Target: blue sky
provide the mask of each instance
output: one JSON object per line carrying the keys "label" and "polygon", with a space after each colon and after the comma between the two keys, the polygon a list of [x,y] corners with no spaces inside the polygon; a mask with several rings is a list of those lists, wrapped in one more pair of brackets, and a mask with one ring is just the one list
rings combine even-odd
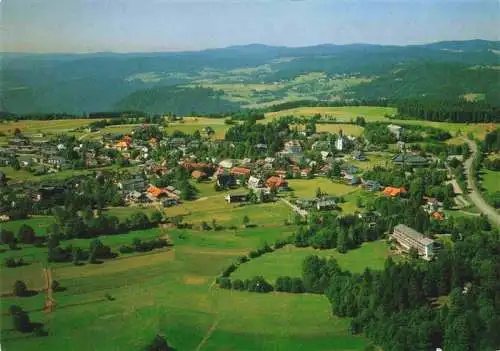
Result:
{"label": "blue sky", "polygon": [[1,22],[1,51],[29,52],[95,52],[112,51],[119,52],[192,50],[258,43],[271,45],[304,46],[326,43],[343,44],[349,43],[414,44],[448,40],[482,39],[500,40],[500,0],[464,0],[460,1],[442,0],[388,0],[384,1],[340,0],[0,0]]}

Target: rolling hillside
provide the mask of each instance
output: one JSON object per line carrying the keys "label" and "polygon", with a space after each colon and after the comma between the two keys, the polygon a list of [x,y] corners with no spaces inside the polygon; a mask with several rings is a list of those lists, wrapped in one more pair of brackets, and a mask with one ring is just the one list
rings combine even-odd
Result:
{"label": "rolling hillside", "polygon": [[[194,110],[201,113],[222,112],[242,106],[257,107],[275,103],[305,99],[328,100],[393,98],[430,96],[442,99],[463,97],[497,102],[500,94],[500,42],[475,40],[434,43],[426,45],[402,46],[388,46],[359,44],[347,45],[322,45],[298,48],[274,47],[256,44],[195,52],[114,54],[110,53],[53,55],[3,53],[0,68],[2,80],[0,110],[20,114],[58,112],[78,114],[129,107],[141,107],[150,112],[166,112],[189,113]],[[209,89],[189,92],[199,86],[220,90],[221,94]],[[201,100],[194,103],[185,97],[194,95]],[[182,88],[167,88],[172,86],[182,86]]]}

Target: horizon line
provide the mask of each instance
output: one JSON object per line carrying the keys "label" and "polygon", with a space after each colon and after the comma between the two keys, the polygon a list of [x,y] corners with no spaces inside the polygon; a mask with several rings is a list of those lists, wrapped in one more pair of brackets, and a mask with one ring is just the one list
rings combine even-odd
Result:
{"label": "horizon line", "polygon": [[39,51],[0,51],[0,55],[6,54],[13,55],[87,55],[108,54],[112,55],[141,54],[162,54],[189,53],[228,49],[232,48],[258,46],[272,48],[294,49],[320,47],[321,46],[362,46],[360,45],[371,46],[400,47],[422,46],[442,43],[455,42],[461,42],[480,41],[500,44],[500,40],[492,40],[477,38],[472,39],[440,40],[437,41],[410,44],[386,44],[362,42],[355,42],[343,44],[325,43],[304,46],[302,45],[295,46],[277,45],[272,45],[260,43],[237,44],[219,47],[212,47],[200,49],[169,49],[154,51],[77,51],[73,52],[63,51]]}

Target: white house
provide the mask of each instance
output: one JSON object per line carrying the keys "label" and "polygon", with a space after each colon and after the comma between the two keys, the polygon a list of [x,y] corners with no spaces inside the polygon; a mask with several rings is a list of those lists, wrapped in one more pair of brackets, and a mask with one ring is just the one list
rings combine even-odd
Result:
{"label": "white house", "polygon": [[219,162],[219,166],[223,168],[233,168],[234,164],[233,160],[229,159],[226,159]]}
{"label": "white house", "polygon": [[390,133],[396,136],[397,139],[400,139],[401,135],[403,131],[403,127],[402,127],[398,125],[391,124],[387,127]]}

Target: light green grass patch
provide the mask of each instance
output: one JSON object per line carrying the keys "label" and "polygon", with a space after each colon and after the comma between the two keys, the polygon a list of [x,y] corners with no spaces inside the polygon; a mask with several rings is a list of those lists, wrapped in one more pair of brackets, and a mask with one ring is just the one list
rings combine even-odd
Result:
{"label": "light green grass patch", "polygon": [[326,178],[322,178],[318,177],[313,179],[292,179],[288,180],[288,183],[295,196],[300,197],[314,197],[316,194],[316,189],[319,187],[323,193],[333,196],[343,196],[355,191],[356,191],[356,187],[355,187],[341,183],[334,182]]}
{"label": "light green grass patch", "polygon": [[442,129],[450,132],[453,136],[464,135],[471,133],[477,138],[483,139],[488,132],[496,128],[500,127],[500,124],[494,124],[478,123],[472,124],[428,121],[420,120],[408,120],[392,119],[384,116],[391,116],[397,112],[395,108],[370,106],[351,106],[347,107],[303,107],[267,113],[265,118],[270,120],[284,116],[313,116],[319,113],[323,116],[334,117],[339,121],[349,122],[359,116],[363,116],[367,122],[383,122],[399,124],[414,125],[419,125]]}
{"label": "light green grass patch", "polygon": [[361,247],[349,251],[345,254],[340,254],[336,249],[328,250],[319,250],[311,248],[297,248],[290,245],[270,253],[265,254],[246,263],[240,265],[236,271],[231,276],[232,279],[245,279],[260,275],[273,284],[278,277],[282,276],[301,277],[302,263],[307,256],[312,255],[328,258],[332,258],[336,259],[342,269],[358,273],[363,272],[365,268],[379,270],[383,268],[385,260],[389,255],[389,249],[386,243],[382,241],[375,242],[363,243]]}
{"label": "light green grass patch", "polygon": [[486,169],[482,169],[482,185],[488,192],[489,193],[493,193],[499,191],[500,191],[500,171],[494,171]]}

